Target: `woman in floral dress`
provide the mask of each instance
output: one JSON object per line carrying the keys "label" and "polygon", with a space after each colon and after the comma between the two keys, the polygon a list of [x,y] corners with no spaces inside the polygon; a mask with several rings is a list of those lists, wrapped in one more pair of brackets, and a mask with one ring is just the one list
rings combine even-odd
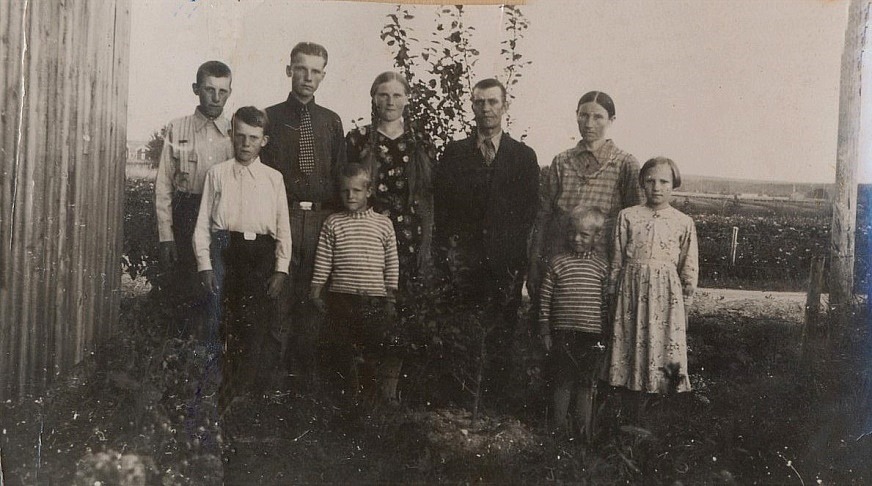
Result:
{"label": "woman in floral dress", "polygon": [[[348,163],[362,163],[369,168],[373,184],[372,206],[375,211],[389,217],[395,228],[400,273],[398,301],[401,318],[406,312],[403,302],[412,290],[411,285],[429,270],[431,263],[430,252],[433,224],[432,174],[431,163],[433,159],[432,144],[417,131],[411,128],[407,115],[410,87],[406,79],[396,72],[385,72],[376,77],[369,92],[372,98],[372,124],[349,131],[346,138]],[[396,402],[398,381],[402,363],[401,353],[388,349],[378,372],[384,378],[380,387],[381,398],[388,403]]]}
{"label": "woman in floral dress", "polygon": [[409,284],[416,280],[430,263],[430,247],[433,223],[431,167],[431,144],[420,134],[410,128],[406,114],[406,107],[409,101],[410,87],[404,76],[394,72],[385,72],[376,77],[369,92],[372,97],[373,119],[372,124],[349,131],[346,138],[348,163],[361,163],[369,167],[373,182],[372,205],[375,211],[389,217],[393,223],[397,238],[397,245],[400,264],[400,279],[399,286],[401,297],[409,288]]}

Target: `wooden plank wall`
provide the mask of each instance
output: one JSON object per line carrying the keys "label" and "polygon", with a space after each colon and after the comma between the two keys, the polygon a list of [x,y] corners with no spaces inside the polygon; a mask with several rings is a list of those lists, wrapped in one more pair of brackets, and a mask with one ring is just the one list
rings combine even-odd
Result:
{"label": "wooden plank wall", "polygon": [[72,367],[95,349],[96,343],[111,334],[118,318],[126,137],[130,0],[0,0],[0,213],[0,399],[13,399],[39,392],[59,374]]}

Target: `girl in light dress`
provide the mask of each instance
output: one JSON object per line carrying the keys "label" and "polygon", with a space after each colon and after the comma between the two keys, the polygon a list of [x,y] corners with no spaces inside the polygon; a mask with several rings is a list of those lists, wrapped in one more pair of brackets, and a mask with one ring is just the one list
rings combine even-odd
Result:
{"label": "girl in light dress", "polygon": [[[624,209],[619,213],[614,234],[614,249],[607,292],[612,292],[614,323],[611,344],[611,355],[606,379],[611,385],[635,392],[665,394],[690,391],[687,364],[687,309],[697,285],[698,275],[698,247],[695,226],[691,218],[671,206],[672,191],[681,185],[680,171],[672,159],[658,157],[647,161],[640,171],[640,182],[646,197],[646,204]],[[639,393],[630,393],[634,400],[638,404]]]}

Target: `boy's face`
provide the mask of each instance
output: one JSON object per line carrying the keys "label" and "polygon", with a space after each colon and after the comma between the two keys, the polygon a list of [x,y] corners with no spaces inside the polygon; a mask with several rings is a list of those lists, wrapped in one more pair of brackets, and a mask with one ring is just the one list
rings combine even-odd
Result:
{"label": "boy's face", "polygon": [[287,75],[291,78],[292,86],[292,93],[300,100],[306,102],[313,97],[325,75],[326,61],[321,57],[316,55],[302,54],[299,53],[295,55],[287,69]]}
{"label": "boy's face", "polygon": [[233,122],[232,135],[234,150],[234,154],[237,160],[244,163],[249,162],[258,156],[260,151],[268,143],[268,136],[264,135],[264,131],[262,127],[257,127],[249,125],[235,118]]}
{"label": "boy's face", "polygon": [[573,250],[579,253],[583,253],[593,250],[596,240],[601,228],[595,225],[582,221],[577,221],[573,220],[571,227],[569,240],[570,246]]}
{"label": "boy's face", "polygon": [[220,115],[231,93],[231,77],[221,77],[205,76],[201,82],[192,84],[193,92],[199,97],[199,108],[202,113],[209,117],[214,118]]}
{"label": "boy's face", "polygon": [[368,209],[368,199],[372,193],[371,183],[362,175],[351,177],[342,177],[340,187],[340,197],[345,208],[349,211],[356,212]]}

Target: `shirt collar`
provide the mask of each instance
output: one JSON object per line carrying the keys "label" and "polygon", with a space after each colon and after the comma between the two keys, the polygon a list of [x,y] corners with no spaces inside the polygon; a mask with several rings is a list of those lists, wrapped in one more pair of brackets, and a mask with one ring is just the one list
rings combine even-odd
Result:
{"label": "shirt collar", "polygon": [[245,166],[240,163],[234,158],[233,173],[234,177],[238,177],[246,173],[250,174],[254,178],[259,169],[262,164],[260,161],[259,157],[256,157],[249,166]]}
{"label": "shirt collar", "polygon": [[580,141],[576,147],[579,154],[580,153],[587,152],[594,156],[601,164],[604,164],[611,160],[614,154],[617,150],[617,148],[611,139],[608,139],[597,149],[593,151],[589,150],[584,146],[583,141]]}
{"label": "shirt collar", "polygon": [[205,128],[208,123],[212,122],[217,130],[223,135],[227,136],[230,129],[230,123],[226,118],[221,115],[213,119],[211,119],[201,112],[199,108],[196,108],[193,116],[194,122],[194,127],[195,131],[199,131]]}
{"label": "shirt collar", "polygon": [[358,219],[362,219],[367,218],[373,215],[374,211],[370,205],[366,210],[362,211],[356,211],[354,212],[346,210],[345,213],[349,215],[351,218]]}
{"label": "shirt collar", "polygon": [[[497,133],[489,137],[494,145],[495,153],[499,151],[500,142],[504,132],[500,129]],[[487,137],[482,136],[480,132],[476,131],[476,148],[481,150],[481,147]]]}
{"label": "shirt collar", "polygon": [[[299,112],[303,108],[304,104],[297,99],[293,94],[294,93],[289,93],[287,101],[293,112]],[[310,101],[305,104],[305,105],[311,113],[312,108],[315,104],[315,98],[313,97]]]}

